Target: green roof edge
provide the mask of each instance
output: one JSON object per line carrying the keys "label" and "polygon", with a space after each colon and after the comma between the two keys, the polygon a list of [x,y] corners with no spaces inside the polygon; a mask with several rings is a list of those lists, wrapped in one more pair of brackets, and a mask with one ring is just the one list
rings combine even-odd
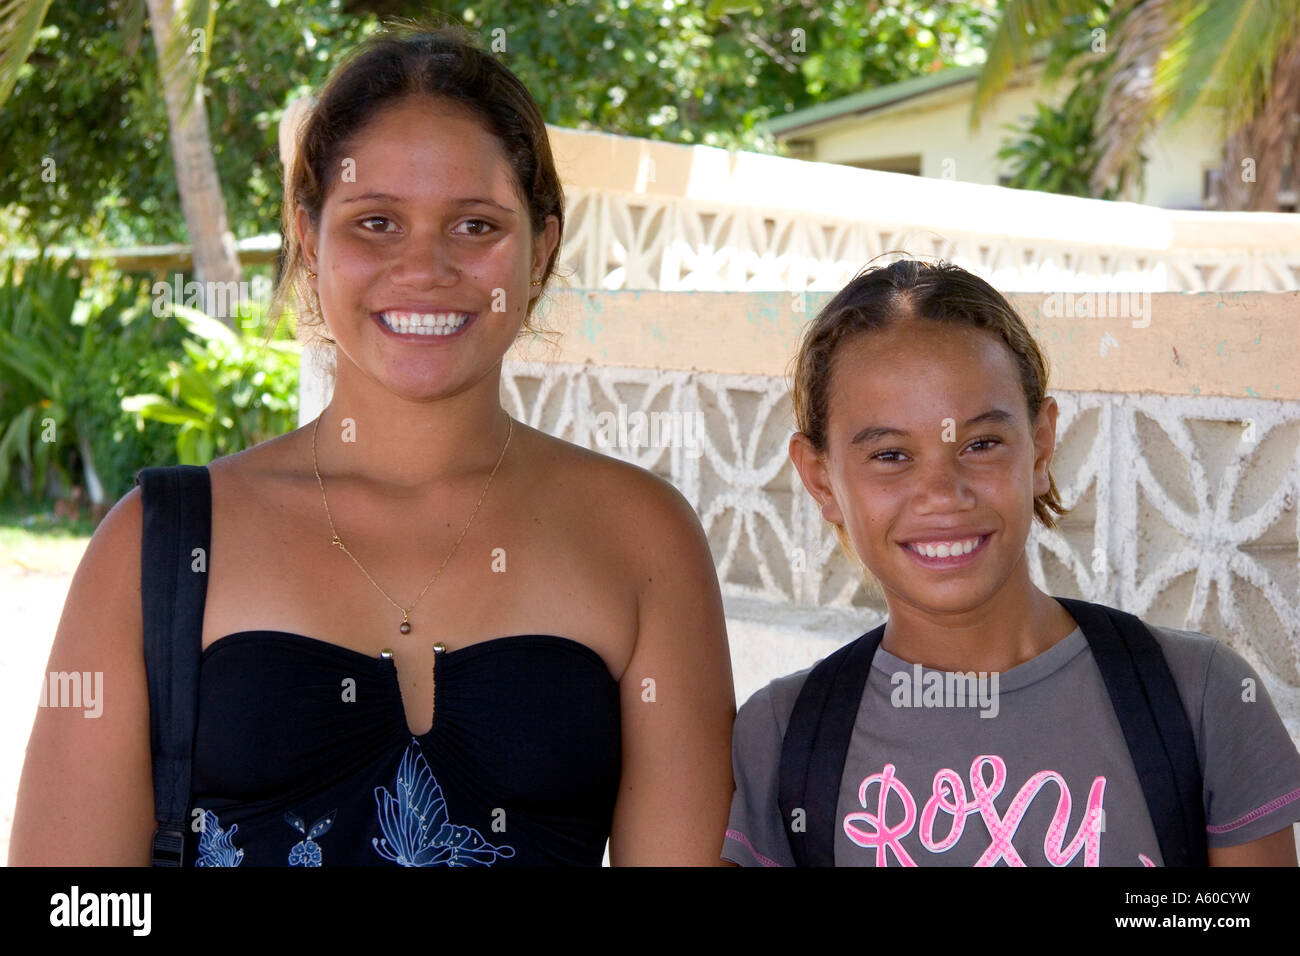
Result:
{"label": "green roof edge", "polygon": [[772,133],[778,134],[802,127],[879,107],[978,78],[984,64],[965,66],[944,68],[933,73],[885,85],[769,119],[765,124]]}

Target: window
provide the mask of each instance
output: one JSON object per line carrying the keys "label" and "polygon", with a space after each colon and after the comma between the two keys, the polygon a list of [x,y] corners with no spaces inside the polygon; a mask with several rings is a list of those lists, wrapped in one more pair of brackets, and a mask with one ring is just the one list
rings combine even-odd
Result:
{"label": "window", "polygon": [[897,173],[903,173],[916,176],[920,176],[921,166],[921,155],[910,155],[909,156],[889,157],[867,159],[850,161],[844,164],[858,168]]}

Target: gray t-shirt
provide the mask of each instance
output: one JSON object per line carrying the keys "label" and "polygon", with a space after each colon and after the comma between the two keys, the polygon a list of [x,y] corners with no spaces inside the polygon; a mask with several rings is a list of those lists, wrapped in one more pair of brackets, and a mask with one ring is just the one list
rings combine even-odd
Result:
{"label": "gray t-shirt", "polygon": [[[1079,629],[1035,658],[972,687],[878,649],[858,713],[837,801],[836,866],[1110,865],[1122,866],[1163,865],[1156,836],[1121,728],[1084,634]],[[1195,737],[1202,776],[1209,848],[1232,846],[1258,839],[1300,820],[1300,755],[1254,670],[1234,650],[1207,635],[1150,626],[1168,662]],[[808,669],[776,680],[754,694],[738,711],[733,736],[734,794],[722,858],[743,865],[794,866],[777,800],[781,740]]]}

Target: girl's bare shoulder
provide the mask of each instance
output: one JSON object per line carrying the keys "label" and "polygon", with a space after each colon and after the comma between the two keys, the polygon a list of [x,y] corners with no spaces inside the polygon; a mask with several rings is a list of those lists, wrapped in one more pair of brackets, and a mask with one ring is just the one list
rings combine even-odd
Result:
{"label": "girl's bare shoulder", "polygon": [[[629,522],[647,531],[653,529],[665,532],[699,529],[699,521],[692,506],[672,483],[649,468],[528,428],[530,447],[535,450],[533,460],[540,474],[545,474],[544,484],[557,499],[568,502],[573,509],[585,513],[592,522]],[[667,463],[670,449],[663,449],[657,461],[647,464]]]}
{"label": "girl's bare shoulder", "polygon": [[268,492],[285,482],[300,483],[307,479],[315,480],[310,454],[309,431],[304,427],[267,440],[243,450],[213,459],[207,466],[215,488],[218,484],[250,493]]}

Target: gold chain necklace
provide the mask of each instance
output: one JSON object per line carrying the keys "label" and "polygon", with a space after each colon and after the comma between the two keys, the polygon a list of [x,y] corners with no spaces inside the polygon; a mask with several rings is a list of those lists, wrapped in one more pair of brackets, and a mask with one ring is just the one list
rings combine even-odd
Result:
{"label": "gold chain necklace", "polygon": [[507,415],[508,430],[506,439],[496,463],[489,475],[474,509],[460,534],[435,574],[408,609],[398,604],[374,580],[361,563],[347,548],[338,536],[328,505],[317,462],[316,439],[323,412],[316,420],[312,438],[313,464],[332,535],[331,543],[348,555],[370,582],[396,608],[402,612],[403,618],[398,630],[404,634],[410,633],[409,613],[438,578],[456,552],[473,522],[509,446],[513,429],[513,418]]}

